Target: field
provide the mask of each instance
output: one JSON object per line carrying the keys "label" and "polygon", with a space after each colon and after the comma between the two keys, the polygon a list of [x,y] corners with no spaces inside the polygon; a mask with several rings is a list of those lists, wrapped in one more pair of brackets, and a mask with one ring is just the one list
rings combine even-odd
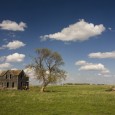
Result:
{"label": "field", "polygon": [[30,90],[26,91],[8,90],[0,90],[0,115],[115,115],[115,92],[113,91],[105,91],[111,87],[112,86],[102,85],[76,85],[71,86],[67,85],[69,86],[49,86],[47,89],[48,91],[44,93],[40,93],[39,91],[39,87],[31,87]]}

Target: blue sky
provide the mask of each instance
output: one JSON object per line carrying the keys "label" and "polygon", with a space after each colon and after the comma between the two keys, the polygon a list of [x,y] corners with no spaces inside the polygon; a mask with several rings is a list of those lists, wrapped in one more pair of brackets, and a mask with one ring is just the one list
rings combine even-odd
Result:
{"label": "blue sky", "polygon": [[115,83],[115,72],[114,70],[115,66],[114,61],[115,63],[115,37],[114,39],[115,33],[115,23],[114,25],[115,18],[114,14],[115,10],[115,4],[114,0],[54,0],[28,0],[30,1],[24,0],[0,0],[0,70],[13,69],[24,69],[27,64],[31,63],[31,56],[35,56],[35,48],[50,48],[51,50],[59,52],[62,56],[65,63],[64,69],[68,72],[68,76],[66,82],[94,83],[98,83],[113,84]]}

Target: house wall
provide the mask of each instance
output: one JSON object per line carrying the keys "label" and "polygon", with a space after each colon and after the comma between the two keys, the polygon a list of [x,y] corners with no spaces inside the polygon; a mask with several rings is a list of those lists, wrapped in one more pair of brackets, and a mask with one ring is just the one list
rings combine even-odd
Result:
{"label": "house wall", "polygon": [[29,79],[24,72],[23,70],[18,77],[18,89],[22,89],[20,90],[25,89],[29,89]]}
{"label": "house wall", "polygon": [[22,89],[20,90],[25,89],[29,89],[29,79],[26,75],[23,70],[17,75],[12,75],[14,74],[10,71],[7,71],[4,75],[0,76],[0,88],[7,88],[18,89]]}
{"label": "house wall", "polygon": [[7,72],[6,74],[0,77],[0,87],[5,88],[12,88],[17,89],[17,87],[18,81],[17,76],[13,76],[10,72]]}

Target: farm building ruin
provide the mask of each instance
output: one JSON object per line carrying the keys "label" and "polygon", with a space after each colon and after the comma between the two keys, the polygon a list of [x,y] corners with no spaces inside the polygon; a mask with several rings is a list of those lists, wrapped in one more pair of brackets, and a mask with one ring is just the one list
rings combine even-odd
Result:
{"label": "farm building ruin", "polygon": [[6,70],[8,71],[3,71],[0,75],[0,88],[3,89],[19,89],[20,90],[25,89],[29,89],[29,78],[25,73],[23,70]]}

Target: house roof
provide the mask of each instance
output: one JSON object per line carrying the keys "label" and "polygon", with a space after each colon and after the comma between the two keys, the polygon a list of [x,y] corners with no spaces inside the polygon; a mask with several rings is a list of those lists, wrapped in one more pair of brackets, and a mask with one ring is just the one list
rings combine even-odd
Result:
{"label": "house roof", "polygon": [[1,73],[0,76],[2,76],[8,72],[9,72],[15,76],[18,76],[21,72],[23,70],[9,70],[5,71],[1,71],[3,72]]}

